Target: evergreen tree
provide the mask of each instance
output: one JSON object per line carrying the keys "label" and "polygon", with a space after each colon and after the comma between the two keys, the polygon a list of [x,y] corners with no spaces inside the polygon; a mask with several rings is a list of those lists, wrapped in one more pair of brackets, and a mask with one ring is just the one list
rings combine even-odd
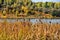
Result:
{"label": "evergreen tree", "polygon": [[52,9],[53,7],[54,9],[55,3],[52,3],[51,7],[52,5]]}
{"label": "evergreen tree", "polygon": [[2,0],[2,4],[4,4],[4,0]]}
{"label": "evergreen tree", "polygon": [[47,1],[45,4],[45,8],[49,8],[48,3]]}

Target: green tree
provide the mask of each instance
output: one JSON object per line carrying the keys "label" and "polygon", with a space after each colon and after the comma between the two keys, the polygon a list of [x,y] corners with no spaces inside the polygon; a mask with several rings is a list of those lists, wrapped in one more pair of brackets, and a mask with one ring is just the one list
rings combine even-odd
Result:
{"label": "green tree", "polygon": [[45,8],[49,8],[48,3],[47,1],[45,4]]}
{"label": "green tree", "polygon": [[52,16],[60,17],[60,10],[55,10],[52,12]]}
{"label": "green tree", "polygon": [[40,6],[41,8],[43,3],[41,2],[40,2]]}

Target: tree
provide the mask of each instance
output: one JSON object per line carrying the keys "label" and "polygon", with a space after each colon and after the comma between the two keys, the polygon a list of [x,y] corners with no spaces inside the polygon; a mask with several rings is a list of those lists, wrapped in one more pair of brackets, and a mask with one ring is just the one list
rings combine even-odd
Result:
{"label": "tree", "polygon": [[4,0],[2,0],[2,4],[4,4]]}
{"label": "tree", "polygon": [[22,0],[20,3],[20,7],[21,6],[24,4]]}
{"label": "tree", "polygon": [[40,2],[40,7],[42,7],[42,2]]}
{"label": "tree", "polygon": [[1,10],[2,6],[0,3],[0,8]]}
{"label": "tree", "polygon": [[52,5],[52,9],[53,7],[54,9],[55,3],[52,3],[51,7]]}
{"label": "tree", "polygon": [[11,3],[12,4],[14,4],[15,0],[12,0]]}
{"label": "tree", "polygon": [[45,4],[45,8],[49,8],[48,3],[47,1]]}

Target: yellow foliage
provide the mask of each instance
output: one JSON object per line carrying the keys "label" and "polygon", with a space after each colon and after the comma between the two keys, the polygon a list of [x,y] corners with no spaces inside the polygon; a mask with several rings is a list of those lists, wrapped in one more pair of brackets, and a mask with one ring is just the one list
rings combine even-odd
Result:
{"label": "yellow foliage", "polygon": [[14,3],[13,7],[16,7],[17,5],[18,4]]}
{"label": "yellow foliage", "polygon": [[2,16],[2,18],[7,18],[7,16]]}
{"label": "yellow foliage", "polygon": [[45,14],[45,18],[52,18],[52,15],[49,14]]}

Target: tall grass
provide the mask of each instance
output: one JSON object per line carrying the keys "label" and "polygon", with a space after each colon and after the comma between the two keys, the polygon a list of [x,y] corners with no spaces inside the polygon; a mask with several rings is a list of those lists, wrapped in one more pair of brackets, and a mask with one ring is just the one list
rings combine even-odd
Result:
{"label": "tall grass", "polygon": [[6,22],[0,22],[0,40],[60,40],[60,24],[56,23],[56,24],[49,23],[51,24],[45,23],[39,23],[41,22],[33,24],[30,22],[16,22],[12,23]]}

